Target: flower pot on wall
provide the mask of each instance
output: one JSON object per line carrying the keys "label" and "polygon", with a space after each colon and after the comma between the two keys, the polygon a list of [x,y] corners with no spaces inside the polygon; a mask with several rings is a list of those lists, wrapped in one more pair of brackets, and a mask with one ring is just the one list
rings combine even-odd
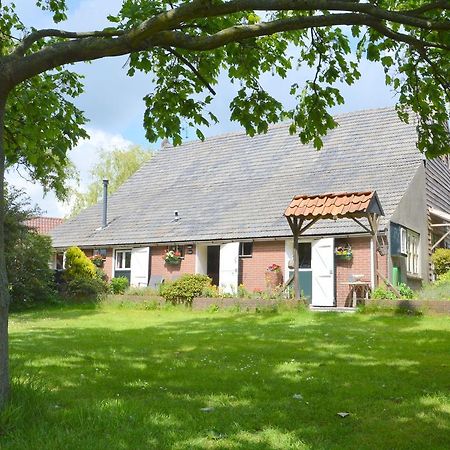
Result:
{"label": "flower pot on wall", "polygon": [[283,284],[283,275],[281,271],[268,271],[265,273],[265,277],[266,287],[269,289],[274,289],[279,286]]}

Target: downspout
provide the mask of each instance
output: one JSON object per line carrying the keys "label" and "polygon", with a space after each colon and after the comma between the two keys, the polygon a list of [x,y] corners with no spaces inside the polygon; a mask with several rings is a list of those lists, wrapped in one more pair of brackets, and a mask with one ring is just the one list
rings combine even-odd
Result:
{"label": "downspout", "polygon": [[103,179],[103,197],[102,224],[102,228],[106,228],[108,224],[107,219],[107,212],[108,192],[108,183],[109,183],[108,179]]}
{"label": "downspout", "polygon": [[376,256],[376,250],[373,249],[377,247],[374,244],[374,239],[375,238],[371,237],[370,242],[370,251],[371,259],[370,257],[371,275],[371,287],[372,291],[376,288],[375,283],[376,263],[377,254]]}

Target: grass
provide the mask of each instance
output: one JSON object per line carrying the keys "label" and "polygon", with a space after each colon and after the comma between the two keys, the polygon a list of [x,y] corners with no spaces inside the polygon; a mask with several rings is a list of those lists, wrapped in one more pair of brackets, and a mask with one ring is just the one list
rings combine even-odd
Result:
{"label": "grass", "polygon": [[[14,382],[12,404],[0,418],[0,449],[210,449],[450,449],[450,319],[444,316],[409,317],[392,315],[335,314],[300,312],[245,314],[152,310],[110,307],[99,308],[79,306],[13,314],[11,320],[11,353]],[[339,418],[337,412],[350,412],[347,418]]]}

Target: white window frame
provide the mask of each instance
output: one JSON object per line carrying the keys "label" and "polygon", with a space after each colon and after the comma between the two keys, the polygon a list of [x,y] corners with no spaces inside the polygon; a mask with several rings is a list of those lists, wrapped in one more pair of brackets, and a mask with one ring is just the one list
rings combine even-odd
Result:
{"label": "white window frame", "polygon": [[406,263],[407,269],[407,274],[417,276],[420,274],[420,234],[410,230],[407,230],[407,259]]}
{"label": "white window frame", "polygon": [[[125,271],[130,270],[131,272],[131,261],[132,249],[117,249],[116,251],[115,249],[114,262],[114,267],[115,271]],[[122,261],[124,265],[126,260],[125,254],[130,252],[130,267],[119,267],[118,264],[118,256],[119,252],[123,254]]]}
{"label": "white window frame", "polygon": [[[253,255],[253,242],[249,241],[244,241],[239,243],[239,257],[242,258],[251,258]],[[245,244],[251,244],[251,252],[249,253],[245,253],[244,248],[245,250]]]}
{"label": "white window frame", "polygon": [[58,254],[62,254],[63,255],[62,268],[60,269],[59,270],[64,270],[65,268],[66,252],[64,251],[58,251],[54,253],[54,270],[58,270],[57,267],[57,264]]}
{"label": "white window frame", "polygon": [[404,255],[407,255],[408,253],[407,234],[407,229],[403,227],[400,227],[400,253]]}

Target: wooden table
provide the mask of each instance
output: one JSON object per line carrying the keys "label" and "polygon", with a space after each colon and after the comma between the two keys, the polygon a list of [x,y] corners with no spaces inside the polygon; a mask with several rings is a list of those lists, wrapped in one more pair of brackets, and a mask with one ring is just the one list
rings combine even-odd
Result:
{"label": "wooden table", "polygon": [[353,282],[342,283],[350,287],[350,292],[352,296],[352,307],[357,307],[357,300],[360,299],[368,300],[371,289],[370,286],[370,282],[360,281]]}

